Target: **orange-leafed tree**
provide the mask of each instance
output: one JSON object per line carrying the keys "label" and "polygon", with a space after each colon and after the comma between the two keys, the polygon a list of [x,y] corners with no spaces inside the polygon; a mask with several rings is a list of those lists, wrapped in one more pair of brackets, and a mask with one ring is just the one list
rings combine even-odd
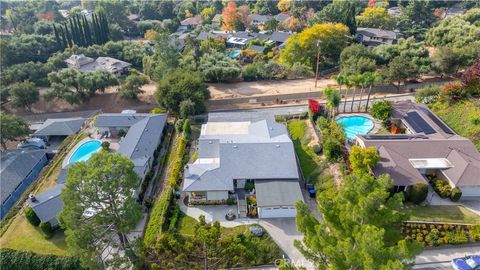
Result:
{"label": "orange-leafed tree", "polygon": [[243,5],[239,7],[238,8],[237,18],[245,27],[246,29],[250,23],[250,19],[249,14],[250,16],[250,10],[248,6],[247,5]]}
{"label": "orange-leafed tree", "polygon": [[223,10],[222,13],[222,17],[223,23],[222,28],[225,30],[231,31],[235,29],[235,22],[238,18],[238,14],[237,7],[235,3],[236,2],[228,2],[226,6]]}

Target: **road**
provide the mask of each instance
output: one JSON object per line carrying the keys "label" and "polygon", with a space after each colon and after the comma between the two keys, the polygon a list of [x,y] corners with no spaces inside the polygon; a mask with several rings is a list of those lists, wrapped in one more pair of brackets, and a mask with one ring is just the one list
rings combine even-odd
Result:
{"label": "road", "polygon": [[424,251],[416,257],[416,264],[413,269],[431,270],[436,269],[453,269],[450,263],[451,259],[464,257],[467,255],[480,255],[480,244],[475,245],[458,247],[450,247],[430,249]]}

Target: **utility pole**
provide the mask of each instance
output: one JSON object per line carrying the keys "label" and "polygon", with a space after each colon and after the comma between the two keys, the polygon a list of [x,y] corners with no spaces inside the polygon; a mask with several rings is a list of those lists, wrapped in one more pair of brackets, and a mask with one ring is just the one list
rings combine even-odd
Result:
{"label": "utility pole", "polygon": [[319,64],[320,50],[320,46],[322,42],[321,40],[317,40],[316,47],[317,45],[317,53],[316,66],[315,83],[315,88],[317,88],[318,77],[319,69]]}

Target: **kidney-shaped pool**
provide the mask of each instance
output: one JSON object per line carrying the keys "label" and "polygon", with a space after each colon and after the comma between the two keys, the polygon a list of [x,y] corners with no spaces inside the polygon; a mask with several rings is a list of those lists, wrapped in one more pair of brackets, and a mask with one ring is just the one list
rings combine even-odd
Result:
{"label": "kidney-shaped pool", "polygon": [[349,140],[353,140],[357,134],[360,135],[364,135],[368,133],[374,126],[374,124],[372,120],[366,117],[362,116],[351,116],[349,117],[342,117],[336,120],[336,122],[342,124],[346,136]]}
{"label": "kidney-shaped pool", "polygon": [[68,163],[72,163],[80,161],[85,161],[89,159],[93,154],[100,150],[101,146],[101,141],[97,140],[92,140],[85,142],[79,146],[71,156]]}

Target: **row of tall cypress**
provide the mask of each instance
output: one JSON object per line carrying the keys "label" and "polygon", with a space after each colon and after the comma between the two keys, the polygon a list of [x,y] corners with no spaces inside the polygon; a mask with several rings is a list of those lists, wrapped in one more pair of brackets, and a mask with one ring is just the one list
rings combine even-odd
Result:
{"label": "row of tall cypress", "polygon": [[79,46],[86,47],[96,44],[105,44],[109,39],[109,29],[107,19],[103,13],[93,13],[90,22],[85,16],[79,15],[73,16],[63,23],[63,25],[58,28],[53,24],[53,28],[56,41],[59,48],[64,48],[73,46],[74,44]]}

